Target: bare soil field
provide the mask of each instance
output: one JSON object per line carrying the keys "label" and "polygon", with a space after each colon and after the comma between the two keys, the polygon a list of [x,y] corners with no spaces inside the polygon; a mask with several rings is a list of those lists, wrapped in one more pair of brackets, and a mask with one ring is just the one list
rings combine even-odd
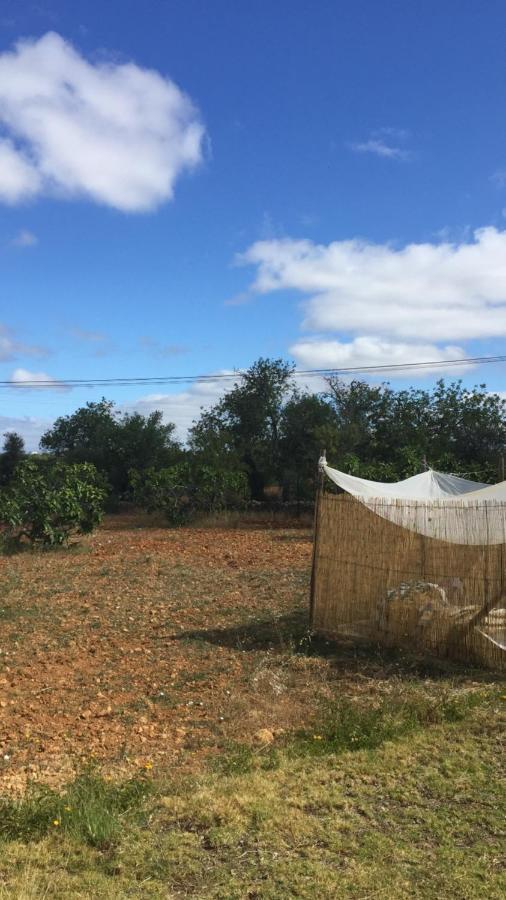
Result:
{"label": "bare soil field", "polygon": [[192,765],[230,740],[251,740],[260,728],[287,729],[304,721],[313,699],[312,661],[295,659],[291,666],[273,666],[271,648],[282,642],[287,618],[305,619],[311,550],[310,533],[299,529],[177,529],[138,527],[146,521],[133,516],[111,517],[98,533],[67,551],[0,557],[0,790],[22,790],[28,779],[42,779],[54,785],[66,780],[81,760],[93,756],[116,775],[141,766]]}

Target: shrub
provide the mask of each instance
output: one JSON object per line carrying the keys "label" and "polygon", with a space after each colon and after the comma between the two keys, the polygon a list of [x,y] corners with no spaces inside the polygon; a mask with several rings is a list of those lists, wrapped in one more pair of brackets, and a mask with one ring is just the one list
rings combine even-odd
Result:
{"label": "shrub", "polygon": [[70,465],[59,463],[49,466],[41,466],[30,460],[19,465],[8,488],[0,493],[0,522],[3,528],[4,539],[20,541],[24,536],[33,544],[52,546],[66,544],[72,533],[90,533],[101,519],[106,492],[103,480],[92,465],[87,463]]}
{"label": "shrub", "polygon": [[130,472],[130,482],[135,503],[149,512],[162,510],[171,524],[181,524],[189,520],[196,514],[204,512],[209,513],[243,506],[247,497],[247,480],[244,472],[223,470],[201,464],[192,466],[188,463],[182,463],[172,467],[158,470],[152,468],[142,472],[134,471]]}

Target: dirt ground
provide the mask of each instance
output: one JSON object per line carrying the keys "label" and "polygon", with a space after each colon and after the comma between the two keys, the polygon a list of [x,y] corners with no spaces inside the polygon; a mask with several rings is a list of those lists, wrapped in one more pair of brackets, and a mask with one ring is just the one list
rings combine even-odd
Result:
{"label": "dirt ground", "polygon": [[65,782],[85,761],[95,757],[104,772],[116,777],[140,769],[190,768],[232,741],[253,741],[259,729],[272,729],[276,734],[305,722],[325,661],[279,652],[289,622],[295,617],[302,631],[307,610],[311,545],[310,531],[301,528],[179,529],[156,528],[131,515],[110,517],[97,533],[66,551],[21,554],[0,559],[0,793],[21,793],[29,780],[42,780],[55,786]]}

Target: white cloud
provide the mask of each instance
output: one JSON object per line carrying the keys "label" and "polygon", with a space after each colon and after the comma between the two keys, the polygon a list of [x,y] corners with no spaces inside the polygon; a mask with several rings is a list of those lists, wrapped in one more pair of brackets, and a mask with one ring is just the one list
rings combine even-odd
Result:
{"label": "white cloud", "polygon": [[78,340],[94,344],[106,342],[107,336],[104,332],[80,328],[78,325],[69,329],[72,336]]}
{"label": "white cloud", "polygon": [[42,435],[51,425],[52,421],[30,416],[20,417],[0,416],[0,435],[4,435],[7,432],[15,432],[21,435],[25,442],[26,450],[30,452],[38,449],[39,442]]}
{"label": "white cloud", "polygon": [[0,361],[9,361],[20,355],[27,355],[35,357],[40,357],[47,356],[48,351],[44,348],[39,346],[26,344],[16,339],[10,330],[0,323]]}
{"label": "white cloud", "polygon": [[404,160],[409,158],[409,152],[401,148],[387,144],[384,140],[372,138],[364,142],[354,142],[349,144],[350,149],[360,153],[370,153],[385,158]]}
{"label": "white cloud", "polygon": [[0,198],[9,203],[20,202],[41,193],[69,197],[82,197],[125,211],[149,210],[172,198],[175,180],[185,170],[194,168],[202,159],[204,129],[193,103],[175,84],[155,71],[141,68],[134,64],[90,63],[58,34],[50,32],[39,39],[20,41],[13,51],[0,54],[0,122],[8,137],[0,142]]}
{"label": "white cloud", "polygon": [[26,248],[35,246],[38,244],[38,240],[37,236],[28,230],[21,230],[16,237],[11,240],[11,246],[22,248]]}
{"label": "white cloud", "polygon": [[[136,412],[147,415],[155,410],[160,410],[163,414],[165,422],[173,422],[176,426],[177,437],[181,440],[185,440],[189,429],[195,420],[199,418],[202,408],[206,409],[214,405],[234,383],[234,379],[224,380],[219,380],[192,384],[184,391],[172,394],[150,394],[142,397],[125,407],[130,411]],[[219,374],[229,374],[227,371]]]}
{"label": "white cloud", "polygon": [[257,274],[251,290],[264,294],[281,290],[292,290],[306,296],[303,327],[314,332],[380,336],[403,341],[452,342],[506,335],[506,232],[489,227],[475,231],[472,242],[411,244],[399,249],[386,244],[374,244],[359,240],[340,241],[320,246],[308,240],[275,240],[255,242],[238,260],[256,267]]}
{"label": "white cloud", "polygon": [[493,173],[490,179],[495,185],[497,188],[502,189],[506,187],[506,170],[502,169]]}
{"label": "white cloud", "polygon": [[390,159],[405,160],[410,159],[411,153],[403,145],[409,137],[409,132],[404,129],[385,127],[373,131],[369,138],[365,141],[353,142],[348,142],[348,147],[355,152],[360,153],[370,153],[377,156]]}
{"label": "white cloud", "polygon": [[13,387],[28,389],[33,388],[37,389],[64,390],[69,390],[69,388],[51,376],[44,372],[35,372],[27,370],[23,368],[16,368],[13,372],[9,380]]}
{"label": "white cloud", "polygon": [[160,342],[149,336],[146,335],[139,338],[139,344],[141,348],[152,356],[159,358],[169,358],[186,354],[189,352],[189,348],[181,344],[165,344]]}
{"label": "white cloud", "polygon": [[13,204],[31,197],[39,191],[41,186],[40,176],[33,164],[29,161],[21,150],[15,148],[10,140],[0,140],[0,200],[9,204]]}
{"label": "white cloud", "polygon": [[[395,342],[373,336],[360,336],[346,343],[336,340],[323,340],[315,339],[299,341],[290,347],[290,352],[300,367],[311,369],[323,369],[398,365],[411,364],[416,361],[439,361],[457,359],[461,359],[467,355],[462,348],[454,346],[439,347],[433,344]],[[433,374],[442,370],[436,365],[432,367],[410,370],[410,375]],[[460,368],[456,365],[444,368],[454,374]],[[397,372],[393,369],[383,373],[394,377]],[[406,372],[399,372],[399,376],[406,377]]]}

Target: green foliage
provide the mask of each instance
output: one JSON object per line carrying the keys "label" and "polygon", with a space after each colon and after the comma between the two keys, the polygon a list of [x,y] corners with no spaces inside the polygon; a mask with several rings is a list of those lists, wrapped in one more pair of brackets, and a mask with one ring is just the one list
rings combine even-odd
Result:
{"label": "green foliage", "polygon": [[472,389],[463,387],[460,381],[448,385],[440,379],[431,391],[412,388],[396,392],[387,385],[374,386],[358,381],[346,383],[332,377],[329,381],[329,398],[336,415],[335,441],[329,456],[339,468],[364,477],[380,480],[396,480],[421,472],[426,461],[432,468],[468,476],[474,480],[492,482],[498,479],[499,460],[506,447],[506,402],[497,395],[489,393],[483,384]]}
{"label": "green foliage", "polygon": [[189,520],[198,513],[210,513],[243,506],[247,497],[247,481],[243,472],[214,468],[205,464],[185,462],[169,468],[159,470],[151,469],[141,473],[134,470],[130,473],[132,493],[135,503],[149,512],[163,511],[171,524],[178,525]]}
{"label": "green foliage", "polygon": [[115,495],[122,495],[128,488],[128,473],[132,468],[143,470],[152,467],[162,468],[174,463],[180,455],[180,446],[173,436],[175,428],[174,424],[163,424],[161,411],[155,411],[144,417],[138,413],[121,415],[116,412],[112,402],[103,399],[95,403],[88,403],[71,415],[58,418],[51,429],[44,434],[41,440],[41,447],[55,456],[68,462],[87,462],[93,464],[106,477]]}
{"label": "green foliage", "polygon": [[51,546],[66,544],[72,533],[90,533],[100,521],[106,493],[102,480],[94,467],[88,463],[68,465],[59,462],[51,466],[41,466],[31,461],[25,461],[18,466],[8,488],[0,493],[0,522],[4,530],[4,538],[13,539],[28,538],[32,544]]}
{"label": "green foliage", "polygon": [[255,769],[263,771],[274,771],[280,767],[280,753],[276,747],[267,747],[255,748],[247,744],[236,742],[231,742],[223,747],[219,755],[212,758],[210,762],[210,770],[225,776],[238,776],[247,774]]}
{"label": "green foliage", "polygon": [[280,448],[282,412],[284,404],[292,389],[291,381],[294,367],[280,359],[272,360],[260,358],[243,374],[235,385],[211,411],[203,413],[200,420],[191,430],[190,445],[193,452],[216,458],[221,453],[222,460],[229,458],[235,466],[239,465],[246,471],[252,499],[262,500],[264,488],[271,483],[280,483]]}
{"label": "green foliage", "polygon": [[4,445],[0,457],[0,485],[7,485],[13,476],[15,470],[18,465],[25,457],[25,447],[23,438],[15,432],[7,432],[5,435]]}
{"label": "green foliage", "polygon": [[441,471],[450,471],[479,481],[492,482],[498,479],[501,457],[506,447],[506,402],[481,386],[465,389],[460,382],[447,384],[439,380],[432,390],[410,389],[396,391],[388,385],[371,385],[362,381],[344,382],[337,378],[328,378],[328,391],[323,394],[300,393],[292,384],[293,369],[281,360],[260,359],[243,375],[230,392],[211,409],[204,412],[191,431],[190,446],[192,454],[222,468],[242,469],[247,473],[252,499],[263,499],[266,486],[273,484],[283,485],[284,499],[311,499],[314,495],[317,460],[322,449],[326,449],[328,458],[337,467],[356,475],[377,480],[394,481],[421,472],[426,464]]}
{"label": "green foliage", "polygon": [[281,422],[281,439],[280,444],[284,499],[304,500],[313,499],[315,490],[317,474],[317,462],[323,448],[331,455],[335,443],[336,421],[335,413],[327,398],[314,394],[294,392],[283,407]]}
{"label": "green foliage", "polygon": [[5,840],[40,840],[51,831],[68,835],[79,841],[103,850],[113,847],[120,839],[122,827],[121,817],[139,807],[150,792],[150,783],[145,779],[132,779],[123,783],[108,782],[90,770],[77,777],[62,795],[44,786],[35,787],[23,800],[15,801],[6,798],[0,799],[0,836]]}
{"label": "green foliage", "polygon": [[[70,416],[60,417],[42,439],[41,446],[52,455],[67,462],[91,462],[106,477],[116,498],[129,496],[133,484],[138,502],[151,507],[151,495],[158,497],[156,509],[165,508],[171,521],[181,521],[198,508],[213,510],[227,507],[226,493],[243,492],[241,486],[226,483],[225,475],[238,478],[244,472],[252,499],[264,500],[270,488],[282,489],[285,500],[308,500],[314,496],[317,459],[324,448],[331,463],[347,472],[376,480],[393,481],[421,472],[426,464],[437,470],[453,472],[479,481],[494,482],[500,475],[500,461],[506,447],[506,402],[481,385],[466,389],[461,382],[439,382],[430,390],[412,388],[396,391],[387,384],[373,386],[363,381],[346,382],[329,377],[326,393],[299,392],[293,384],[294,367],[280,359],[259,359],[249,368],[211,409],[204,410],[190,431],[188,451],[184,451],[174,438],[174,426],[162,422],[162,413],[119,415],[110,401],[87,404]],[[137,479],[128,479],[132,469],[141,474]]]}

